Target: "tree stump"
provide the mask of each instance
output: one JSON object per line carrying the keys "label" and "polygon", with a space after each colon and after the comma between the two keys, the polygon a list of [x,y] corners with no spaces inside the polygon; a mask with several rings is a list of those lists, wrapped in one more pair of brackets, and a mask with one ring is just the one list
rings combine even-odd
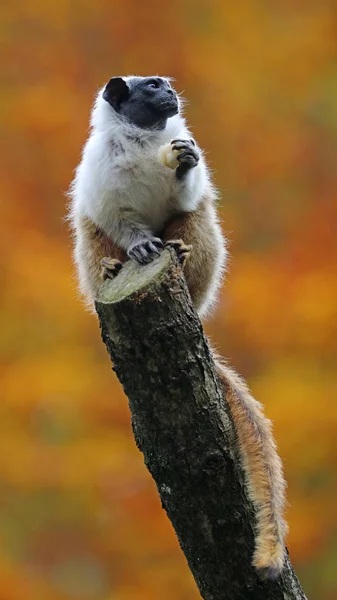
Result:
{"label": "tree stump", "polygon": [[226,402],[216,376],[211,352],[199,319],[192,304],[182,272],[173,251],[164,250],[159,258],[144,267],[129,260],[115,279],[104,283],[99,291],[96,308],[100,321],[103,339],[113,362],[113,367],[128,397],[135,441],[156,484],[162,504],[172,524],[202,597],[206,600],[305,600],[305,596],[288,558],[280,578],[274,581],[261,579],[251,565],[254,545],[255,515],[246,491],[235,431]]}

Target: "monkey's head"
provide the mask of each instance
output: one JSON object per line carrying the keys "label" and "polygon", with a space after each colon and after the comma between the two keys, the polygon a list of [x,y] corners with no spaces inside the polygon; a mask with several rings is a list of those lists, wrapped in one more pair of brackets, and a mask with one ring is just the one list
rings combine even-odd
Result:
{"label": "monkey's head", "polygon": [[168,79],[156,76],[152,77],[143,77],[133,76],[124,78],[120,77],[113,77],[105,87],[102,93],[102,98],[110,105],[110,109],[129,123],[143,129],[154,130],[162,130],[166,128],[167,119],[179,113],[179,105],[177,96]]}

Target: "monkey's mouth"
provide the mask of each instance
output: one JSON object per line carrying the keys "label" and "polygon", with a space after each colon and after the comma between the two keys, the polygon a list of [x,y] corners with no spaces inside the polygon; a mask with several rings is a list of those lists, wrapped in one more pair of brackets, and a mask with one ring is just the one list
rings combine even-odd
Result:
{"label": "monkey's mouth", "polygon": [[167,100],[162,102],[161,103],[156,105],[155,109],[158,113],[159,114],[164,115],[167,117],[169,117],[173,116],[178,113],[178,104],[177,100],[172,98],[172,99]]}

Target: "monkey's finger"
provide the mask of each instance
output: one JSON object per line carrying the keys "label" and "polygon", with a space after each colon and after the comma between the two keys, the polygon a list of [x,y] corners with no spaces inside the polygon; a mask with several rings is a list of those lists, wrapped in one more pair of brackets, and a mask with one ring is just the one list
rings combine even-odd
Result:
{"label": "monkey's finger", "polygon": [[186,159],[184,158],[186,157],[193,157],[193,159],[197,162],[198,162],[200,158],[198,153],[196,152],[191,148],[187,148],[180,151],[179,152],[177,155],[177,161],[180,162]]}
{"label": "monkey's finger", "polygon": [[150,239],[151,243],[155,245],[157,248],[161,248],[161,250],[164,246],[163,242],[160,238],[154,237]]}
{"label": "monkey's finger", "polygon": [[101,266],[109,269],[120,268],[122,267],[122,263],[117,259],[116,259],[109,257],[105,257],[101,259]]}
{"label": "monkey's finger", "polygon": [[175,151],[175,150],[177,151],[187,149],[193,149],[188,141],[183,141],[185,142],[176,142],[173,144],[172,145],[172,150]]}
{"label": "monkey's finger", "polygon": [[141,245],[139,245],[134,247],[128,251],[128,255],[132,258],[133,258],[138,262],[144,264],[149,263],[146,251]]}
{"label": "monkey's finger", "polygon": [[103,279],[104,280],[109,279],[113,279],[117,276],[120,271],[122,267],[122,263],[119,267],[119,265],[114,265],[116,266],[112,269],[106,267],[102,267],[102,271],[101,272]]}
{"label": "monkey's finger", "polygon": [[188,151],[183,152],[177,156],[177,159],[179,163],[183,163],[191,166],[195,166],[199,163],[199,158],[195,156],[196,155]]}
{"label": "monkey's finger", "polygon": [[156,254],[158,257],[160,254],[159,250],[154,243],[150,241],[150,242],[147,243],[147,249],[154,254]]}
{"label": "monkey's finger", "polygon": [[166,242],[165,243],[165,247],[171,247],[175,250],[181,249],[179,248],[184,245],[184,243],[182,239],[178,239],[176,240],[169,240]]}
{"label": "monkey's finger", "polygon": [[193,247],[194,246],[185,244],[183,240],[179,239],[177,240],[169,240],[165,243],[165,247],[173,248],[175,251],[181,266],[183,268],[188,258]]}
{"label": "monkey's finger", "polygon": [[189,139],[184,139],[186,140],[175,140],[171,141],[171,146],[175,146],[180,147],[178,146],[184,147],[195,148],[195,143],[194,141]]}
{"label": "monkey's finger", "polygon": [[181,149],[177,155],[177,160],[179,160],[179,158],[186,155],[190,155],[198,159],[199,159],[199,154],[193,148],[189,147],[187,148],[185,148]]}
{"label": "monkey's finger", "polygon": [[129,250],[128,255],[133,258],[138,262],[142,264],[146,264],[152,261],[155,257],[160,255],[158,247],[162,248],[164,243],[158,238],[152,238],[151,240],[147,240],[135,246]]}
{"label": "monkey's finger", "polygon": [[185,139],[180,139],[179,138],[171,140],[171,145],[174,144],[178,143],[189,144],[193,144],[191,145],[196,146],[196,144],[193,138]]}
{"label": "monkey's finger", "polygon": [[130,256],[135,259],[138,263],[143,264],[147,264],[152,261],[148,254],[143,254],[139,251],[134,251]]}
{"label": "monkey's finger", "polygon": [[114,259],[110,257],[104,257],[101,261],[101,273],[103,280],[110,279],[114,279],[118,274],[122,268],[123,266],[122,262],[116,259]]}
{"label": "monkey's finger", "polygon": [[185,244],[183,240],[179,239],[177,240],[169,240],[165,243],[165,247],[171,247],[175,250],[181,252],[187,252],[191,251],[193,246],[189,244]]}

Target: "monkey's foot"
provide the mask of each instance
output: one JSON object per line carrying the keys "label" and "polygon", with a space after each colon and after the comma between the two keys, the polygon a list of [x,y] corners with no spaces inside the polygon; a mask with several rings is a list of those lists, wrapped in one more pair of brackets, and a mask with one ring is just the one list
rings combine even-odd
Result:
{"label": "monkey's foot", "polygon": [[107,257],[104,257],[101,261],[101,273],[103,280],[110,279],[114,279],[118,274],[122,268],[123,264],[123,263],[116,259],[111,258]]}
{"label": "monkey's foot", "polygon": [[146,239],[132,247],[127,251],[128,256],[134,259],[138,262],[142,264],[146,264],[150,262],[160,255],[160,251],[163,247],[163,243],[161,239],[156,237],[151,237],[153,238]]}
{"label": "monkey's foot", "polygon": [[192,249],[192,245],[187,245],[180,239],[176,240],[170,240],[165,243],[165,248],[173,248],[175,251],[177,255],[180,264],[182,268],[184,267],[186,262],[190,255],[190,253]]}

